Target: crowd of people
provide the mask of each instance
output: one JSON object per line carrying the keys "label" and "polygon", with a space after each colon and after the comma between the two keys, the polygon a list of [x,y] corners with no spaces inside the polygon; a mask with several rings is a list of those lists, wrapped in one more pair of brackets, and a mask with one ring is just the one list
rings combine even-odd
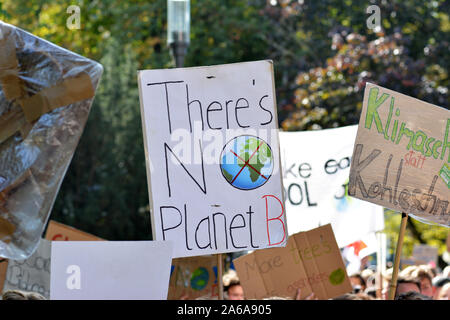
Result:
{"label": "crowd of people", "polygon": [[[396,284],[395,293],[395,300],[450,300],[450,265],[441,270],[432,267],[428,265],[416,265],[404,267],[399,273]],[[359,272],[348,275],[354,291],[332,298],[332,300],[388,300],[391,287],[392,272],[392,268],[386,270],[384,274],[380,274],[369,268]],[[224,277],[224,298],[230,300],[245,300],[245,295],[244,289],[240,283],[237,274],[231,270]],[[270,297],[273,299],[317,300],[314,293],[302,299],[300,290],[298,290],[295,297]]]}
{"label": "crowd of people", "polygon": [[[395,300],[450,300],[450,264],[442,270],[425,265],[416,265],[407,267],[399,271],[396,287]],[[331,299],[334,300],[388,300],[388,294],[391,287],[392,268],[388,269],[385,273],[381,275],[369,268],[360,272],[349,275],[349,279],[352,285],[353,291]],[[231,269],[223,276],[224,292],[224,300],[246,300],[244,289],[240,282],[237,273]],[[8,290],[2,294],[2,300],[45,300],[47,299],[38,293],[18,290]],[[312,293],[305,298],[301,298],[301,290],[298,289],[295,297],[287,297],[277,296],[265,298],[266,299],[293,300],[317,300],[317,297]],[[210,297],[200,297],[199,300],[210,299]],[[181,299],[190,299],[186,296]]]}

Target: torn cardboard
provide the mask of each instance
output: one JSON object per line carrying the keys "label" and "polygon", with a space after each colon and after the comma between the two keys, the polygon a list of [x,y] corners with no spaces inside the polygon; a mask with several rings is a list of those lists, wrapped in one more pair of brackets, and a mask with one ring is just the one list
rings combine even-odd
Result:
{"label": "torn cardboard", "polygon": [[46,232],[45,239],[52,241],[104,241],[104,239],[98,237],[61,223],[57,222],[53,220],[50,220]]}
{"label": "torn cardboard", "polygon": [[301,289],[301,300],[313,293],[320,300],[329,299],[352,291],[352,287],[347,274],[343,260],[338,247],[330,224],[305,232],[298,233],[289,237],[286,248],[275,248],[259,250],[238,258],[234,262],[246,299],[261,299],[275,296],[295,298],[297,293],[297,289]]}
{"label": "torn cardboard", "polygon": [[207,296],[212,298],[218,296],[217,267],[217,260],[214,256],[208,255],[210,256],[199,256],[183,258],[177,258],[172,260],[171,272],[169,285],[168,300],[178,300],[181,298],[194,299]]}

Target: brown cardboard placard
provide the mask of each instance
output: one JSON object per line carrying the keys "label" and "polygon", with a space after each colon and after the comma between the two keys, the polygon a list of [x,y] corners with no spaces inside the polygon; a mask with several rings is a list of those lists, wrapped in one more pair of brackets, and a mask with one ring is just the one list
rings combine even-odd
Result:
{"label": "brown cardboard placard", "polygon": [[106,241],[103,239],[88,233],[81,231],[77,229],[55,221],[50,219],[47,229],[45,237],[46,240],[55,241]]}
{"label": "brown cardboard placard", "polygon": [[173,259],[167,300],[177,300],[181,298],[194,299],[205,296],[212,297],[218,297],[217,266],[217,259],[212,255],[208,256],[199,256]]}
{"label": "brown cardboard placard", "polygon": [[7,271],[8,265],[8,260],[6,259],[0,258],[0,294],[2,294]]}
{"label": "brown cardboard placard", "polygon": [[260,299],[273,296],[296,298],[297,289],[301,289],[301,299],[305,298],[313,292],[318,299],[322,300],[332,298],[352,291],[352,287],[348,278],[343,260],[338,247],[330,224],[308,231],[298,233],[289,237],[288,243],[285,248],[273,248],[256,251],[234,260],[234,264],[247,299]]}
{"label": "brown cardboard placard", "polygon": [[450,193],[450,111],[445,109],[367,82],[364,96],[363,107],[357,133],[350,171],[348,194],[354,197],[380,205],[399,212],[404,212],[425,222],[430,221],[448,227],[450,223],[449,199]]}

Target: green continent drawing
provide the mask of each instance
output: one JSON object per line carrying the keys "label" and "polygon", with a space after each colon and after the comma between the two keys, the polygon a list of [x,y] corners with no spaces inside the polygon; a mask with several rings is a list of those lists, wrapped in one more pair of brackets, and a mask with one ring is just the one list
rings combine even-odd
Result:
{"label": "green continent drawing", "polygon": [[192,274],[191,281],[190,281],[192,290],[193,289],[199,291],[205,288],[208,283],[209,279],[209,273],[207,269],[203,267],[198,267]]}
{"label": "green continent drawing", "polygon": [[345,277],[345,273],[343,269],[339,268],[338,269],[332,272],[329,277],[329,280],[332,285],[339,285],[344,282]]}
{"label": "green continent drawing", "polygon": [[255,136],[249,136],[243,135],[230,140],[225,146],[222,152],[220,160],[221,171],[226,181],[234,187],[243,190],[250,190],[260,187],[268,181],[272,173],[274,165],[274,161],[270,146],[263,140]]}

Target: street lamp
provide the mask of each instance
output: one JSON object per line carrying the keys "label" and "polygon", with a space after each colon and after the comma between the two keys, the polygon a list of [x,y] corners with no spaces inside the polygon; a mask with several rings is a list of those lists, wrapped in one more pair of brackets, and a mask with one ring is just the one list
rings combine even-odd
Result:
{"label": "street lamp", "polygon": [[172,50],[173,55],[176,63],[176,67],[183,67],[184,63],[184,58],[187,52],[190,40],[190,0],[167,0],[168,12],[168,44]]}

